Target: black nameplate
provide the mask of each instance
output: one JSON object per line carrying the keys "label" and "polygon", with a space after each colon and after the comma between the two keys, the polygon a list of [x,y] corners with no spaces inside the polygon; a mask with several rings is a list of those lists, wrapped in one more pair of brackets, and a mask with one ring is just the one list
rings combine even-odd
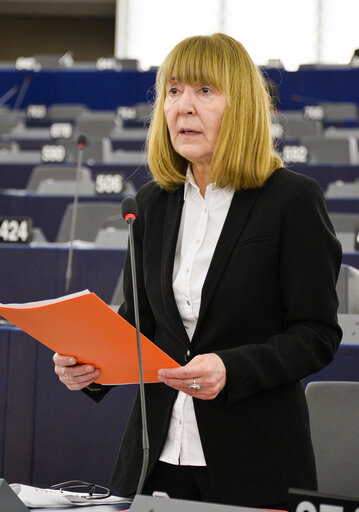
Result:
{"label": "black nameplate", "polygon": [[47,144],[42,147],[41,154],[41,158],[42,162],[47,163],[61,163],[65,161],[66,155],[66,150],[64,146],[59,144]]}
{"label": "black nameplate", "polygon": [[32,241],[33,231],[32,219],[30,217],[8,216],[0,216],[0,243],[29,243]]}
{"label": "black nameplate", "polygon": [[35,119],[33,120],[45,119],[47,116],[47,109],[46,105],[42,104],[32,104],[27,106],[26,111],[26,115],[27,119]]}
{"label": "black nameplate", "polygon": [[308,151],[306,147],[302,145],[283,145],[282,156],[284,163],[306,163],[308,160]]}
{"label": "black nameplate", "polygon": [[122,174],[116,173],[117,174],[103,173],[105,174],[100,174],[96,175],[95,190],[97,194],[119,194],[123,191],[124,183],[124,179]]}
{"label": "black nameplate", "polygon": [[323,494],[318,492],[299,489],[289,489],[288,497],[289,507],[288,506],[289,512],[359,512],[359,497],[346,497],[329,494]]}

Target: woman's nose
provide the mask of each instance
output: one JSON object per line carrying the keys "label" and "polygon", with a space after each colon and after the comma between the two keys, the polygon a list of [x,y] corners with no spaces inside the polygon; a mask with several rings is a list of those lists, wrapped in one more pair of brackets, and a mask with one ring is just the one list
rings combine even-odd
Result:
{"label": "woman's nose", "polygon": [[191,92],[185,91],[182,94],[179,104],[179,113],[185,115],[193,115],[195,112],[195,108],[193,98]]}

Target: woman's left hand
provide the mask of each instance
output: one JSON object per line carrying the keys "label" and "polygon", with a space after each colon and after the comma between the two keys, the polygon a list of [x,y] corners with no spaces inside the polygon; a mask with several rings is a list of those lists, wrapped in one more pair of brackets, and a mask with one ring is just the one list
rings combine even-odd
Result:
{"label": "woman's left hand", "polygon": [[186,366],[170,369],[162,369],[158,371],[158,379],[162,382],[193,397],[205,400],[210,400],[215,398],[222,390],[226,383],[226,369],[222,360],[217,354],[209,353],[194,357]]}

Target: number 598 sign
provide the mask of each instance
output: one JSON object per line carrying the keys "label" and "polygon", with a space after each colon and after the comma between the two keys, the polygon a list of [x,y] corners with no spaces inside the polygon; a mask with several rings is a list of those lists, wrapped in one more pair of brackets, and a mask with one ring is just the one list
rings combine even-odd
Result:
{"label": "number 598 sign", "polygon": [[0,243],[27,243],[31,242],[32,238],[32,219],[28,217],[6,217],[2,216],[4,217],[0,217]]}

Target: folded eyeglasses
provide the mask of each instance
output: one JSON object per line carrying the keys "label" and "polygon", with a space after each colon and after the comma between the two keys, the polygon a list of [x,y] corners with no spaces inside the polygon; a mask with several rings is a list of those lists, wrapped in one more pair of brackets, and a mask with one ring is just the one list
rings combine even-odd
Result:
{"label": "folded eyeglasses", "polygon": [[80,493],[85,493],[80,497],[90,500],[103,499],[111,496],[111,490],[108,488],[100,485],[87,482],[80,480],[72,480],[52,485],[50,488],[58,490],[62,492],[66,491]]}

